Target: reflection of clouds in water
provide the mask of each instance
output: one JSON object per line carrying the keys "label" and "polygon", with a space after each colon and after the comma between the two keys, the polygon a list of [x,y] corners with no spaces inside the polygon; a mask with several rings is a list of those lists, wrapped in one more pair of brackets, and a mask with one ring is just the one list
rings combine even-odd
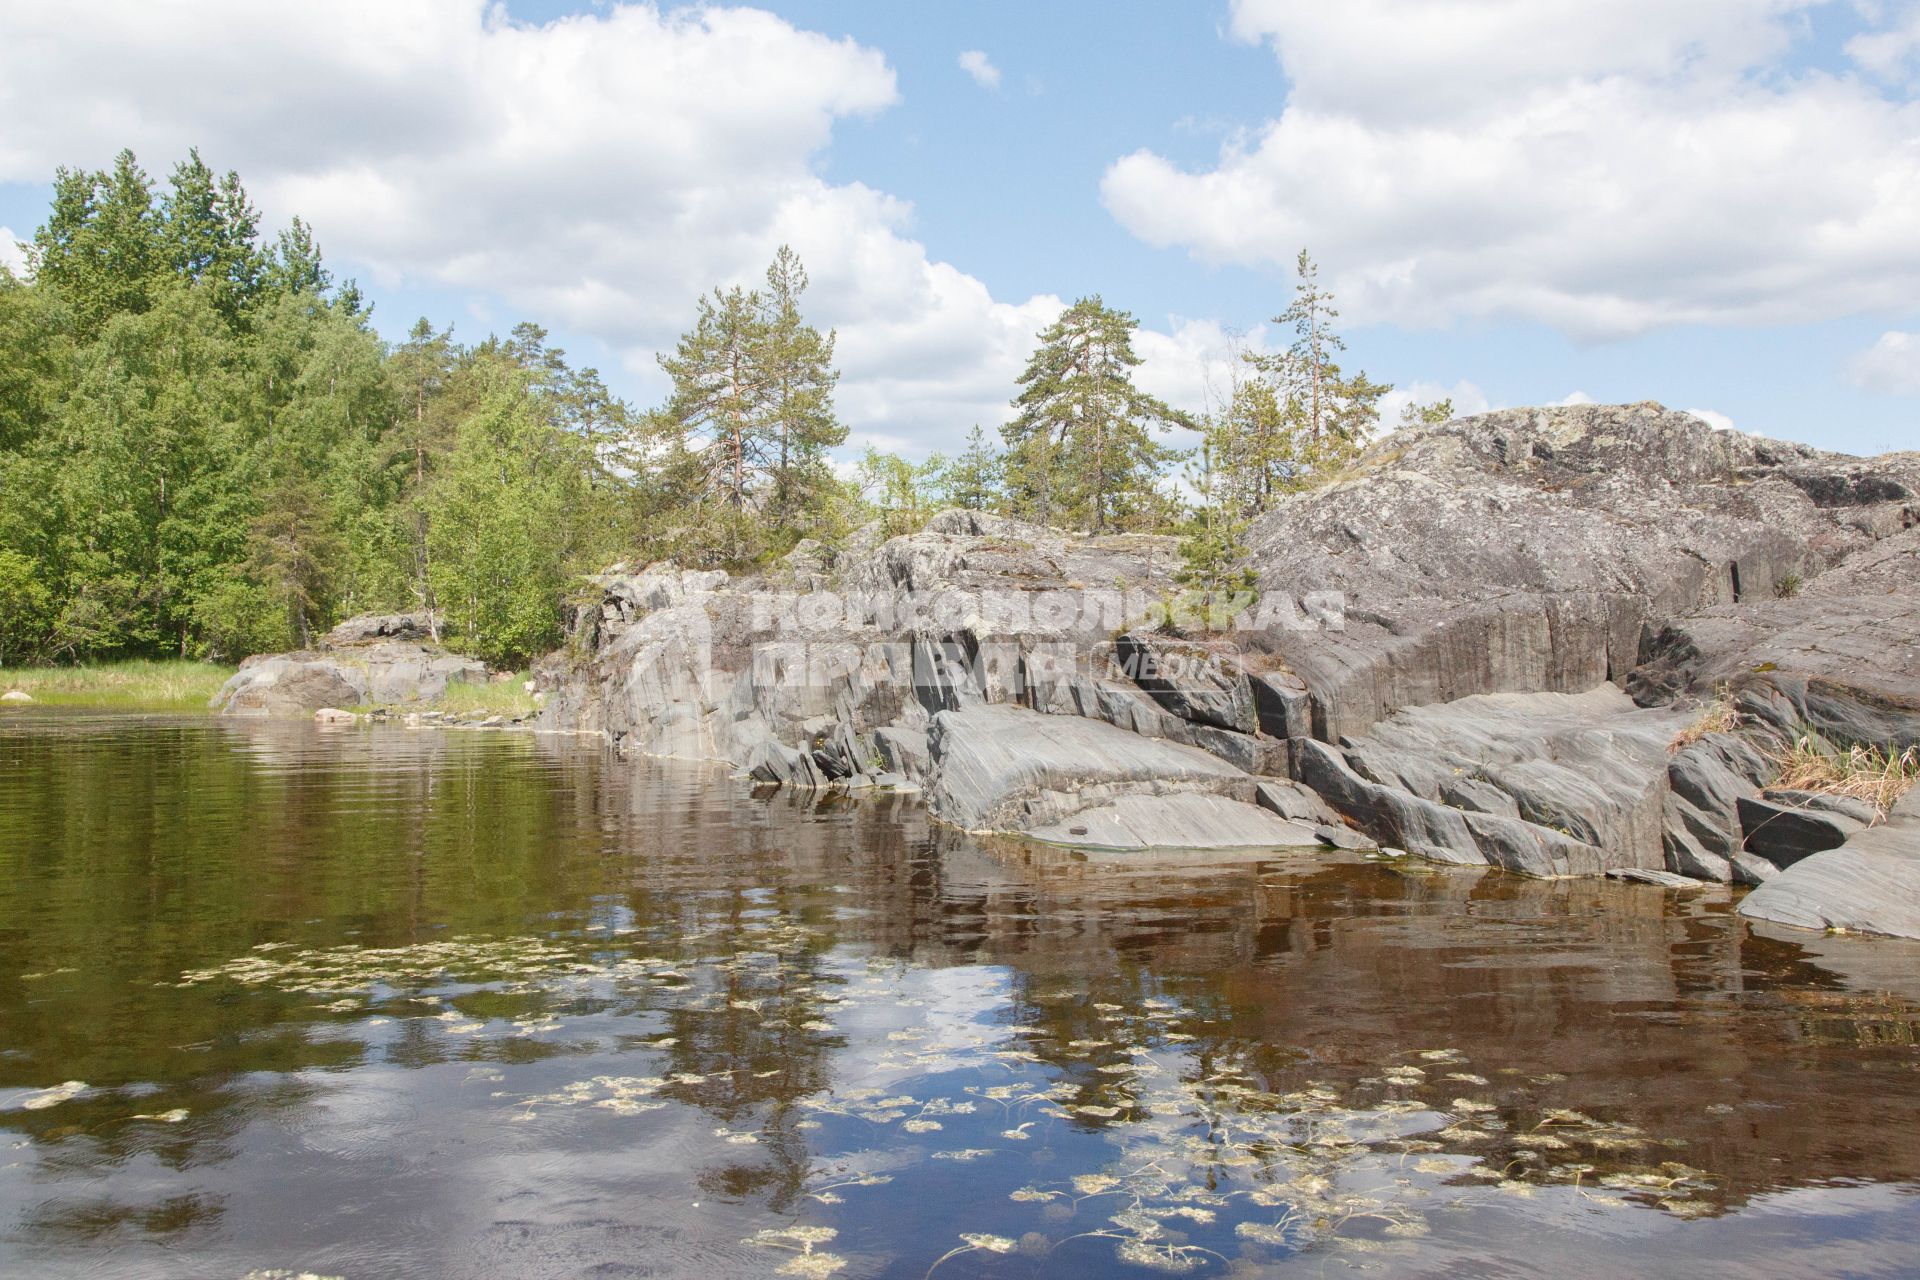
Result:
{"label": "reflection of clouds in water", "polygon": [[969,1051],[1014,1039],[1008,1029],[990,1016],[1008,1007],[1011,984],[1006,970],[993,967],[919,969],[876,962],[841,990],[847,1001],[834,1015],[835,1023],[848,1039],[847,1047],[834,1053],[833,1074],[836,1082],[848,1085],[879,1085],[967,1065]]}

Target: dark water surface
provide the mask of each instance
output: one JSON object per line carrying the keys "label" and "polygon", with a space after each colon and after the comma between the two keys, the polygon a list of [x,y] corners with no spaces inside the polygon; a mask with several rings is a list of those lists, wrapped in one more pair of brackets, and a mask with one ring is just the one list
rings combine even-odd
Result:
{"label": "dark water surface", "polygon": [[1731,915],[1727,893],[1526,879],[1325,855],[1182,867],[981,845],[930,824],[916,801],[769,798],[704,767],[619,764],[578,738],[48,714],[33,709],[0,720],[0,1276],[235,1277],[278,1269],[346,1277],[1080,1277],[1130,1275],[1914,1275],[1920,1266],[1920,950],[1904,944],[1760,933]]}

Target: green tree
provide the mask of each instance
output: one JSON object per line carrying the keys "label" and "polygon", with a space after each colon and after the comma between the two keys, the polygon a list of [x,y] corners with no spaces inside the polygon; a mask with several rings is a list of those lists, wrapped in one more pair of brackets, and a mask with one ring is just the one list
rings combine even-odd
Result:
{"label": "green tree", "polygon": [[1435,425],[1449,421],[1454,415],[1454,408],[1450,398],[1443,398],[1423,405],[1411,400],[1402,407],[1398,425],[1402,428],[1421,425]]}
{"label": "green tree", "polygon": [[187,160],[176,165],[170,180],[170,190],[159,206],[160,234],[167,256],[166,265],[177,278],[202,285],[211,292],[216,310],[237,330],[259,293],[266,260],[258,245],[259,218],[234,171],[217,180],[196,149],[192,149]]}
{"label": "green tree", "polygon": [[577,436],[555,428],[546,415],[535,379],[515,363],[490,356],[475,369],[485,388],[478,410],[460,424],[453,447],[427,496],[430,589],[466,649],[497,665],[517,665],[558,643],[561,598],[570,580],[604,550],[581,535],[592,527],[587,450]]}
{"label": "green tree", "polygon": [[169,263],[170,257],[153,199],[151,181],[129,149],[118,153],[111,171],[55,170],[53,206],[48,219],[36,232],[26,255],[35,283],[59,294],[72,311],[79,336],[90,339],[114,315],[143,313],[148,307],[152,288]]}
{"label": "green tree", "polygon": [[38,567],[32,559],[17,551],[0,546],[0,666],[16,665],[40,655],[44,650],[54,622],[54,598],[38,577]]}
{"label": "green tree", "polygon": [[966,448],[957,456],[940,467],[936,480],[938,498],[944,505],[980,512],[996,509],[1001,498],[1003,462],[999,453],[989,444],[981,427],[976,424],[968,434]]}
{"label": "green tree", "polygon": [[919,531],[936,511],[938,502],[937,488],[938,478],[946,464],[938,454],[917,465],[896,454],[883,452],[868,446],[858,463],[854,484],[869,515],[880,523],[883,537],[892,537]]}
{"label": "green tree", "polygon": [[772,466],[771,513],[776,522],[787,526],[806,524],[830,498],[836,486],[826,460],[826,450],[844,443],[848,431],[837,419],[833,398],[839,375],[833,364],[836,333],[822,333],[803,319],[798,303],[810,282],[803,265],[790,247],[782,244],[767,272],[763,343],[759,361],[768,392],[766,409],[778,455]]}
{"label": "green tree", "polygon": [[1292,303],[1272,322],[1292,329],[1294,339],[1285,353],[1246,356],[1270,391],[1275,415],[1268,451],[1287,473],[1284,487],[1297,487],[1308,478],[1333,472],[1350,460],[1378,421],[1378,402],[1392,386],[1371,381],[1363,371],[1347,376],[1336,359],[1347,345],[1333,326],[1339,315],[1333,295],[1318,284],[1318,267],[1303,248],[1296,259],[1296,285]]}
{"label": "green tree", "polygon": [[1201,617],[1218,630],[1253,602],[1257,581],[1246,540],[1248,522],[1238,511],[1232,496],[1226,488],[1230,476],[1216,465],[1216,433],[1210,428],[1189,468],[1189,478],[1199,498],[1180,543],[1181,566],[1175,573],[1175,581],[1189,589],[1189,598],[1177,612],[1183,617]]}
{"label": "green tree", "polygon": [[719,502],[737,511],[748,507],[769,472],[771,420],[766,408],[769,396],[761,360],[766,335],[760,295],[736,287],[699,300],[695,327],[680,338],[673,355],[661,354],[658,362],[672,381],[672,395],[655,416],[656,434],[666,448],[666,462],[690,500]]}
{"label": "green tree", "polygon": [[1022,389],[1013,402],[1018,414],[1001,429],[1006,446],[1005,474],[1009,498],[1017,513],[1045,524],[1059,523],[1100,533],[1115,528],[1150,527],[1165,515],[1166,502],[1155,481],[1179,455],[1153,438],[1155,430],[1194,425],[1189,417],[1135,387],[1131,371],[1141,363],[1131,344],[1137,322],[1130,314],[1106,307],[1098,295],[1078,300],[1039,336],[1039,343],[1019,381]]}

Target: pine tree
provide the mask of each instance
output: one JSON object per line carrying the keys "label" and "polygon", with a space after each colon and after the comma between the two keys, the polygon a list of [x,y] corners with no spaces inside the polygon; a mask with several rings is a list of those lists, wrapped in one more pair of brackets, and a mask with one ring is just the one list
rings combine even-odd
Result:
{"label": "pine tree", "polygon": [[836,418],[833,397],[839,375],[833,364],[836,333],[822,334],[802,318],[798,301],[810,283],[803,265],[790,247],[782,244],[766,274],[763,362],[772,432],[778,451],[772,466],[772,516],[780,524],[795,524],[833,488],[832,476],[825,464],[825,451],[844,442],[848,431]]}
{"label": "pine tree", "polygon": [[1363,371],[1346,376],[1336,358],[1347,346],[1332,324],[1339,316],[1332,294],[1318,285],[1316,266],[1303,249],[1297,257],[1295,294],[1290,306],[1272,322],[1292,328],[1294,339],[1286,351],[1270,355],[1245,353],[1242,358],[1257,376],[1239,385],[1227,411],[1240,447],[1222,462],[1231,475],[1230,486],[1246,496],[1243,508],[1248,514],[1264,509],[1279,493],[1299,488],[1332,473],[1350,461],[1378,422],[1378,402],[1392,386],[1371,381]]}
{"label": "pine tree", "polygon": [[655,417],[658,433],[667,445],[669,468],[680,477],[688,496],[697,501],[714,501],[740,512],[749,505],[768,470],[771,421],[767,408],[769,392],[762,363],[766,335],[760,295],[736,287],[699,300],[695,327],[680,338],[673,355],[661,354],[659,364],[672,380],[673,394]]}
{"label": "pine tree", "polygon": [[1009,497],[1018,513],[1044,524],[1061,524],[1097,532],[1153,524],[1166,505],[1154,481],[1179,454],[1153,440],[1154,429],[1193,425],[1189,418],[1134,386],[1131,371],[1141,363],[1130,341],[1138,322],[1128,313],[1108,308],[1097,295],[1079,300],[1043,332],[1020,382],[1022,390],[1012,403],[1019,413],[1001,429],[1007,447],[1006,480]]}
{"label": "pine tree", "polygon": [[1424,405],[1411,400],[1403,406],[1398,424],[1400,428],[1424,425],[1435,425],[1449,421],[1454,415],[1454,407],[1450,398],[1443,398]]}
{"label": "pine tree", "polygon": [[938,470],[937,487],[941,501],[947,505],[977,512],[993,510],[998,506],[1001,495],[1003,460],[987,441],[982,429],[977,423],[969,433],[965,450]]}

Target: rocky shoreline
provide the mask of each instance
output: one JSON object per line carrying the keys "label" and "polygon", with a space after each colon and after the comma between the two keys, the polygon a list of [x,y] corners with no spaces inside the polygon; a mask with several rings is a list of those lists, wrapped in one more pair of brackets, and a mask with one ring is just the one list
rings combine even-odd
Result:
{"label": "rocky shoreline", "polygon": [[[1260,597],[1228,625],[1209,629],[1155,607],[1177,594],[1171,538],[1071,535],[970,512],[946,511],[918,534],[830,550],[806,543],[768,574],[745,578],[659,566],[602,575],[598,603],[577,613],[570,643],[536,667],[541,727],[605,734],[619,752],[723,761],[767,784],[802,787],[920,785],[935,816],[964,828],[1105,849],[1376,845],[1427,858],[1549,876],[1605,874],[1759,885],[1740,911],[1785,923],[1920,937],[1920,818],[1914,793],[1888,813],[1772,788],[1781,753],[1802,735],[1906,750],[1920,743],[1920,453],[1859,459],[1713,429],[1690,416],[1647,404],[1506,411],[1393,433],[1369,451],[1346,480],[1287,499],[1250,531]],[[242,675],[227,708],[262,706]]]}

